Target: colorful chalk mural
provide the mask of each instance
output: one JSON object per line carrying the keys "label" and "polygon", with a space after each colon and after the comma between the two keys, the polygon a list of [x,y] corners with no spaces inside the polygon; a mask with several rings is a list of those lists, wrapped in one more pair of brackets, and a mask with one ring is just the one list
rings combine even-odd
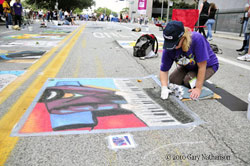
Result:
{"label": "colorful chalk mural", "polygon": [[[136,41],[123,41],[117,40],[117,42],[121,47],[126,49],[133,48],[134,45],[135,47]],[[158,52],[162,52],[163,48],[163,42],[158,42],[159,46]]]}
{"label": "colorful chalk mural", "polygon": [[17,41],[5,43],[0,44],[0,47],[52,47],[56,46],[59,42],[58,40],[54,41],[46,41],[44,40],[40,41],[42,40],[37,41],[31,40],[24,40],[20,41]]}
{"label": "colorful chalk mural", "polygon": [[109,132],[113,130],[121,130],[134,129],[139,130],[143,128],[149,129],[153,127],[177,125],[182,124],[169,114],[159,105],[144,93],[144,91],[135,86],[130,80],[124,79],[49,79],[33,104],[28,110],[17,126],[19,126],[13,130],[14,135],[29,135],[45,133],[49,135],[54,132],[60,132],[60,133],[72,131],[82,133],[87,133],[104,131]]}
{"label": "colorful chalk mural", "polygon": [[31,63],[40,58],[46,51],[21,51],[19,52],[14,52],[4,53],[0,53],[0,63],[3,62],[16,63],[21,62],[19,63],[25,62],[29,63],[29,62]]}
{"label": "colorful chalk mural", "polygon": [[46,34],[64,34],[71,33],[71,31],[61,30],[46,30],[41,33]]}
{"label": "colorful chalk mural", "polygon": [[12,82],[19,76],[23,74],[25,71],[0,71],[0,91],[1,91]]}
{"label": "colorful chalk mural", "polygon": [[9,39],[49,39],[54,40],[52,39],[59,40],[60,40],[64,38],[66,36],[63,34],[22,34],[20,35],[15,35],[7,36],[4,38]]}

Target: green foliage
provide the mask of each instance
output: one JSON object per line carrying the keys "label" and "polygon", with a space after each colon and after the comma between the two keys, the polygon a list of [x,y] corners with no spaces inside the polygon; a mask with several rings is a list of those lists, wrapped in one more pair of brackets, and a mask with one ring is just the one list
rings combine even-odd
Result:
{"label": "green foliage", "polygon": [[76,14],[82,14],[82,10],[78,8],[76,8],[73,13]]}
{"label": "green foliage", "polygon": [[26,0],[26,3],[32,6],[34,5],[37,8],[42,9],[44,8],[48,10],[53,10],[55,7],[57,1],[59,4],[58,9],[61,9],[69,11],[71,10],[75,10],[77,8],[82,9],[90,7],[95,4],[94,0],[46,0]]}
{"label": "green foliage", "polygon": [[102,8],[100,7],[93,12],[97,13],[97,17],[98,17],[102,14],[106,14],[106,16],[109,16],[112,12],[112,15],[117,16],[117,13],[112,11],[113,10],[111,10],[107,8]]}
{"label": "green foliage", "polygon": [[121,14],[125,13],[123,14],[128,14],[129,12],[129,8],[127,7],[128,8],[123,8],[120,12]]}

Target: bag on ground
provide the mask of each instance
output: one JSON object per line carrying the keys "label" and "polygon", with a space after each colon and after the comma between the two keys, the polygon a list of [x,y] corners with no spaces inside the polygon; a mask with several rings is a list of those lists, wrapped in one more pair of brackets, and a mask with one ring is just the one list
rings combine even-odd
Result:
{"label": "bag on ground", "polygon": [[210,46],[215,54],[222,54],[223,52],[221,51],[223,50],[219,48],[216,44],[210,43]]}
{"label": "bag on ground", "polygon": [[152,34],[142,34],[144,35],[140,36],[135,45],[133,48],[133,56],[143,58],[150,58],[157,57],[158,47],[158,42],[156,36]]}

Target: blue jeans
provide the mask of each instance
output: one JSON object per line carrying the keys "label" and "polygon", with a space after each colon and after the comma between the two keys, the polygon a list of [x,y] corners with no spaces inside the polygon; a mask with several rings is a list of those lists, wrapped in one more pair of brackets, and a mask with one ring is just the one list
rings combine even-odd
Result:
{"label": "blue jeans", "polygon": [[212,27],[215,22],[215,20],[213,19],[208,19],[207,23],[206,23],[208,31],[207,32],[207,38],[212,38]]}
{"label": "blue jeans", "polygon": [[[9,13],[8,12],[6,19],[6,26],[8,29],[8,25],[12,25],[12,15]],[[6,16],[6,13],[3,14]]]}

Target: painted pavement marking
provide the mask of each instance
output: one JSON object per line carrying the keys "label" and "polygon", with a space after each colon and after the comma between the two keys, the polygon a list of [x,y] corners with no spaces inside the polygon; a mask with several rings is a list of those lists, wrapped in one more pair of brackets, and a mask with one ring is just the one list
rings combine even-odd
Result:
{"label": "painted pavement marking", "polygon": [[102,61],[101,61],[99,56],[95,56],[95,61],[97,73],[96,71],[96,73],[97,77],[101,78],[99,77],[105,77],[104,71],[102,63]]}
{"label": "painted pavement marking", "polygon": [[217,59],[218,57],[219,61],[222,61],[229,64],[242,68],[248,70],[250,70],[250,66],[248,65],[243,64],[230,60],[217,55]]}
{"label": "painted pavement marking", "polygon": [[37,78],[30,86],[22,95],[19,99],[0,120],[0,142],[2,142],[0,145],[0,157],[1,155],[0,165],[4,165],[4,164],[13,148],[14,148],[16,144],[19,139],[18,137],[10,137],[11,131],[20,118],[21,117],[32,102],[33,98],[35,97],[42,86],[49,76],[50,77],[55,77],[58,72],[63,64],[74,44],[75,44],[81,33],[84,30],[85,26],[83,26],[69,42],[69,44],[60,51],[57,55],[49,64],[45,69],[43,75],[39,75]]}
{"label": "painted pavement marking", "polygon": [[[74,78],[78,77],[80,69],[82,57],[81,54],[77,56],[76,65],[75,70],[73,74],[73,76]],[[86,46],[86,41],[85,37],[82,41],[82,48],[85,48]]]}

